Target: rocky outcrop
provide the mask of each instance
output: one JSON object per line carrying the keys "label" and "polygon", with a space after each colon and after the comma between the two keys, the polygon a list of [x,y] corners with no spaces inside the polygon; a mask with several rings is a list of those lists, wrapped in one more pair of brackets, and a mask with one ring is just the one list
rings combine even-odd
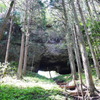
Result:
{"label": "rocky outcrop", "polygon": [[33,55],[28,57],[29,58],[28,61],[29,59],[28,63],[29,63],[31,59],[31,68],[33,68],[33,71],[38,72],[36,71],[41,70],[46,71],[51,70],[49,71],[54,70],[61,74],[70,73],[69,61],[68,59],[67,46],[66,42],[63,41],[59,43],[56,43],[56,41],[53,43],[52,44],[49,40],[49,44],[48,42],[46,43],[32,43],[29,48],[29,55]]}
{"label": "rocky outcrop", "polygon": [[68,73],[70,73],[69,60],[68,59],[67,46],[66,47],[65,43],[59,43],[57,44],[46,44],[45,43],[46,51],[43,55],[41,59],[40,65],[39,69],[41,70],[45,70],[43,69],[48,70],[54,70],[61,74]]}
{"label": "rocky outcrop", "polygon": [[[38,70],[42,70],[44,71],[51,70],[49,71],[54,70],[58,72],[58,73],[63,74],[70,73],[69,60],[68,61],[67,45],[64,39],[63,35],[57,36],[57,34],[54,35],[54,33],[50,31],[52,33],[51,37],[49,34],[48,36],[48,32],[44,32],[40,30],[38,32],[34,31],[30,36],[29,48],[28,57],[28,70],[32,70],[33,71],[38,72]],[[13,31],[12,35],[10,48],[9,53],[9,61],[14,61],[18,62],[19,58],[20,48],[21,32],[20,28],[16,25],[13,26]],[[2,57],[0,60],[1,61],[3,62],[4,60],[6,48],[7,38],[7,36],[6,35],[0,43],[0,50],[1,48],[0,57]],[[17,31],[16,29],[17,27]]]}

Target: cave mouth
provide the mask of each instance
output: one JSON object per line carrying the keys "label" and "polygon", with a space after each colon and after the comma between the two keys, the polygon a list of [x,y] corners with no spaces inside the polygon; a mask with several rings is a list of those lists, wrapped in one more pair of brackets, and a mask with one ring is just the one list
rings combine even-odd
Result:
{"label": "cave mouth", "polygon": [[40,62],[39,71],[56,71],[56,73],[63,74],[70,74],[71,72],[71,71],[69,63],[65,62],[67,61],[63,62],[46,62],[42,61]]}

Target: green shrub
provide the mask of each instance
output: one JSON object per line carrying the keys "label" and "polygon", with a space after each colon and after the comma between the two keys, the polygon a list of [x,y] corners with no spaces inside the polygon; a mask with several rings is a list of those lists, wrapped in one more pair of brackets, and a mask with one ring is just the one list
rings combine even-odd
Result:
{"label": "green shrub", "polygon": [[12,75],[16,74],[17,70],[17,68],[18,64],[16,62],[6,63],[1,63],[0,61],[0,76],[3,76],[7,74]]}

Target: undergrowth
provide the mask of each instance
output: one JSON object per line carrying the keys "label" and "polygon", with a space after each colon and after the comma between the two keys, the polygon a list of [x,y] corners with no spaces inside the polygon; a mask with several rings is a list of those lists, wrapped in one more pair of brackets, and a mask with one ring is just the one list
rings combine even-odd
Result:
{"label": "undergrowth", "polygon": [[0,80],[0,100],[64,100],[65,97],[62,94],[62,89],[60,89],[52,79],[49,79],[39,75],[35,73],[30,73],[32,72],[28,73],[27,74],[27,75],[22,78],[24,79],[20,80],[17,80],[16,76],[10,77],[12,76],[7,76]]}
{"label": "undergrowth", "polygon": [[57,96],[56,98],[57,95],[59,97],[59,100],[62,100],[60,98],[63,98],[60,96],[62,96],[60,92],[58,91],[60,90],[53,89],[49,89],[51,90],[45,89],[43,88],[38,86],[37,88],[37,86],[33,87],[29,88],[31,87],[24,88],[20,88],[9,85],[1,85],[0,88],[0,99],[3,100],[57,100]]}
{"label": "undergrowth", "polygon": [[[0,100],[64,100],[65,98],[65,96],[61,93],[65,90],[60,89],[58,85],[54,82],[57,80],[58,81],[63,81],[68,82],[72,80],[71,74],[65,75],[61,75],[52,79],[49,79],[45,77],[32,72],[28,72],[25,77],[24,75],[22,80],[17,80],[16,75],[12,76],[6,75],[7,76],[1,79],[0,80]],[[94,81],[95,84],[97,89],[100,89],[100,79],[99,81],[96,77],[96,73],[94,69],[92,69],[92,73]],[[85,76],[83,72],[82,76],[84,84],[85,82]],[[74,100],[72,99],[67,99],[70,100]]]}

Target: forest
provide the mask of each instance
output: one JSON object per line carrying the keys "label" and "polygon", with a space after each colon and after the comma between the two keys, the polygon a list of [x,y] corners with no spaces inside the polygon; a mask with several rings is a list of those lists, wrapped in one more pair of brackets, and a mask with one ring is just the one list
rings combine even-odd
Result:
{"label": "forest", "polygon": [[100,100],[100,0],[0,0],[0,100]]}

